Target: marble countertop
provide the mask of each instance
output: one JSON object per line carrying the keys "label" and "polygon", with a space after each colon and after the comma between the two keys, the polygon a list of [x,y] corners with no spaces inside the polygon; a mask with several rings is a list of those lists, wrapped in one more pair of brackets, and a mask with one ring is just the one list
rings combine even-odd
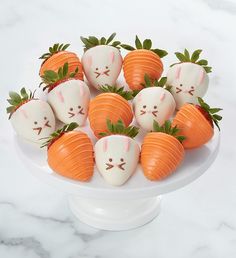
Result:
{"label": "marble countertop", "polygon": [[[0,98],[0,258],[116,258],[121,257],[174,258],[236,258],[236,175],[235,170],[236,146],[232,122],[236,112],[236,53],[235,49],[236,43],[235,25],[236,21],[236,2],[228,0],[176,1],[110,1],[106,0],[100,1],[70,0],[66,1],[33,1],[1,0],[0,15],[0,62],[1,72],[0,87],[1,93]],[[222,106],[224,119],[221,124],[221,146],[218,158],[207,172],[197,180],[184,188],[164,196],[161,214],[153,221],[147,225],[131,231],[119,232],[98,231],[76,220],[68,209],[66,196],[61,192],[41,182],[30,174],[18,158],[14,149],[12,139],[13,132],[5,114],[6,100],[9,90],[18,89],[23,85],[32,88],[37,86],[39,82],[38,71],[40,62],[37,58],[51,45],[56,42],[70,42],[73,49],[81,56],[82,49],[79,37],[83,35],[107,35],[113,31],[117,32],[119,38],[131,44],[136,33],[143,37],[153,38],[153,44],[166,49],[171,53],[165,60],[165,67],[175,60],[173,52],[182,50],[186,47],[191,50],[198,48],[204,48],[203,56],[207,57],[214,70],[210,77],[210,88],[205,99],[214,106]]]}

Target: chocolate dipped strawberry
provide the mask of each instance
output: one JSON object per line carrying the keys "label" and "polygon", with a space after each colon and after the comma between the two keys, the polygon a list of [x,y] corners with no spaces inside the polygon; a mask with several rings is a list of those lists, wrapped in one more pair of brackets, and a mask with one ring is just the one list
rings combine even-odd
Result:
{"label": "chocolate dipped strawberry", "polygon": [[138,128],[130,126],[126,128],[121,120],[114,124],[109,120],[107,120],[107,133],[99,133],[103,138],[97,141],[95,145],[95,155],[96,165],[99,171],[105,180],[110,184],[114,186],[119,186],[123,184],[131,177],[135,170],[138,164],[139,159],[140,149],[138,143],[133,139],[138,133]]}
{"label": "chocolate dipped strawberry", "polygon": [[74,129],[78,127],[78,124],[74,122],[66,125],[54,132],[48,137],[46,142],[41,146],[43,147],[47,146],[48,163],[51,169],[57,173],[63,176],[76,180],[82,181],[86,181],[90,180],[93,175],[94,165],[93,145],[90,139],[87,134],[82,131],[75,131]]}
{"label": "chocolate dipped strawberry", "polygon": [[120,41],[113,41],[117,33],[114,33],[107,39],[103,37],[99,39],[93,36],[89,36],[88,38],[81,37],[81,40],[84,44],[84,50],[85,52],[82,58],[82,63],[85,75],[89,83],[94,87],[98,89],[103,85],[107,84],[114,85],[121,71],[122,65],[123,60],[119,49]]}
{"label": "chocolate dipped strawberry", "polygon": [[183,143],[184,148],[188,148],[187,149],[199,147],[206,143],[213,137],[214,133],[214,123],[220,130],[218,122],[223,118],[216,113],[222,110],[221,108],[212,108],[199,97],[198,98],[199,104],[186,104],[180,108],[173,120],[173,125],[179,127],[181,135],[185,136],[186,140]]}
{"label": "chocolate dipped strawberry", "polygon": [[10,98],[7,100],[10,105],[7,109],[7,113],[9,114],[9,118],[13,127],[17,134],[24,138],[33,142],[40,143],[42,137],[48,137],[55,129],[55,118],[52,110],[50,106],[47,102],[41,100],[34,97],[34,92],[33,94],[30,90],[27,94],[26,88],[22,88],[19,94],[15,92],[10,92],[9,94]]}
{"label": "chocolate dipped strawberry", "polygon": [[86,121],[87,116],[88,112],[88,108],[90,99],[90,92],[88,87],[84,81],[76,79],[76,74],[79,72],[77,67],[73,73],[69,73],[68,67],[68,63],[66,63],[61,67],[59,68],[57,72],[50,70],[46,70],[42,76],[42,84],[46,84],[43,89],[48,91],[48,101],[51,106],[52,107],[57,118],[64,123],[69,124],[67,123],[76,122],[82,127]]}
{"label": "chocolate dipped strawberry", "polygon": [[171,65],[167,74],[167,83],[170,87],[170,90],[176,101],[177,109],[180,109],[183,104],[188,103],[197,103],[197,97],[203,97],[208,89],[209,79],[208,75],[211,71],[211,67],[208,66],[208,61],[203,59],[199,60],[199,57],[202,51],[199,49],[193,52],[190,58],[189,50],[185,49],[184,53],[176,52],[175,54],[177,58],[178,58],[180,62]]}
{"label": "chocolate dipped strawberry", "polygon": [[76,73],[75,78],[81,80],[83,80],[83,74],[82,65],[78,56],[74,53],[67,50],[67,48],[71,45],[69,44],[61,44],[57,43],[50,47],[49,48],[48,52],[42,55],[39,59],[43,59],[43,63],[41,65],[39,75],[43,76],[44,72],[48,70],[53,70],[51,71],[57,72],[59,68],[63,66],[66,62],[68,63],[68,67],[69,73],[71,73],[78,69],[78,73]]}
{"label": "chocolate dipped strawberry", "polygon": [[112,123],[116,123],[119,119],[126,125],[124,126],[129,126],[133,119],[133,114],[131,106],[129,102],[133,97],[132,92],[124,90],[124,87],[118,88],[115,86],[111,86],[107,85],[105,86],[101,86],[100,90],[103,92],[92,99],[89,106],[89,112],[88,116],[91,128],[97,138],[101,138],[100,133],[106,132],[107,128],[107,119],[111,120]]}
{"label": "chocolate dipped strawberry", "polygon": [[153,80],[157,79],[157,80],[161,77],[163,70],[163,64],[161,58],[169,54],[165,50],[157,49],[152,48],[152,41],[149,39],[145,39],[142,43],[136,35],[135,44],[136,48],[122,43],[121,47],[129,51],[131,51],[125,56],[123,64],[124,76],[127,83],[130,89],[135,90],[139,90],[143,88],[144,79],[145,73]]}
{"label": "chocolate dipped strawberry", "polygon": [[173,115],[176,106],[175,101],[172,95],[165,86],[166,81],[166,77],[161,78],[160,81],[156,80],[152,82],[147,74],[146,74],[144,79],[145,83],[144,82],[144,87],[135,97],[133,101],[133,108],[136,120],[141,127],[147,131],[151,131],[153,127],[153,120],[157,121],[161,125]]}

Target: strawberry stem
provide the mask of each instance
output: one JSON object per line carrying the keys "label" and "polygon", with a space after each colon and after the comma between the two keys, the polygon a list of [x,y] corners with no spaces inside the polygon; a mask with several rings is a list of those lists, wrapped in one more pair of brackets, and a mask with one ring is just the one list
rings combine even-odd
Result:
{"label": "strawberry stem", "polygon": [[154,120],[153,123],[153,131],[151,132],[161,132],[167,134],[168,134],[174,137],[182,143],[182,142],[187,138],[183,136],[177,135],[180,130],[177,127],[177,126],[172,127],[171,125],[171,121],[169,120],[165,121],[164,125],[160,126],[157,121]]}
{"label": "strawberry stem", "polygon": [[71,45],[69,44],[61,44],[57,43],[55,44],[51,47],[49,47],[49,52],[48,52],[44,54],[40,57],[38,58],[40,59],[44,59],[44,62],[48,59],[53,55],[59,52],[64,51]]}
{"label": "strawberry stem", "polygon": [[149,39],[145,39],[142,44],[142,42],[141,42],[137,35],[136,34],[135,43],[136,48],[133,47],[129,45],[125,44],[121,44],[120,46],[124,49],[130,51],[136,50],[139,49],[144,49],[149,50],[153,52],[159,56],[161,58],[162,58],[168,54],[168,52],[164,50],[160,49],[153,49],[152,46],[152,41]]}
{"label": "strawberry stem", "polygon": [[115,85],[111,86],[113,85],[108,85],[106,84],[105,86],[101,86],[100,89],[103,93],[115,93],[119,95],[124,98],[124,99],[129,100],[133,99],[133,92],[131,91],[126,91],[125,92],[124,87],[119,88]]}
{"label": "strawberry stem", "polygon": [[218,108],[212,108],[205,102],[204,101],[202,98],[198,97],[198,100],[200,107],[208,113],[213,122],[217,127],[220,132],[219,121],[223,120],[222,119],[222,116],[218,115],[219,114],[215,114],[222,110],[224,109]]}
{"label": "strawberry stem", "polygon": [[109,132],[105,132],[99,133],[99,135],[105,137],[103,136],[114,135],[123,135],[127,136],[131,138],[134,138],[139,132],[139,128],[134,126],[130,126],[126,127],[121,119],[118,120],[117,123],[112,123],[110,119],[107,119],[107,131]]}
{"label": "strawberry stem", "polygon": [[30,89],[28,94],[26,90],[24,87],[20,90],[20,94],[19,94],[16,92],[9,92],[9,97],[11,98],[7,99],[7,100],[10,105],[6,108],[6,112],[11,115],[9,115],[9,119],[10,119],[12,115],[20,106],[29,101],[33,99],[34,99],[35,92],[36,90],[33,91],[33,93]]}
{"label": "strawberry stem", "polygon": [[108,45],[114,47],[118,49],[120,49],[120,47],[119,47],[121,43],[120,41],[113,41],[116,35],[116,33],[112,33],[107,40],[105,37],[101,37],[100,39],[96,38],[98,37],[90,36],[87,38],[81,36],[80,38],[81,40],[84,44],[84,51],[86,51],[91,48],[96,46],[103,45]]}
{"label": "strawberry stem", "polygon": [[41,77],[42,81],[39,86],[40,86],[43,84],[47,85],[45,87],[44,85],[43,91],[47,89],[48,89],[49,92],[51,88],[57,83],[66,79],[72,78],[76,77],[75,76],[78,72],[78,66],[73,73],[69,73],[68,70],[69,67],[68,62],[66,62],[61,68],[60,66],[57,72],[56,72],[52,70],[48,70],[44,71],[44,73]]}
{"label": "strawberry stem", "polygon": [[175,52],[176,57],[178,58],[180,62],[179,63],[175,63],[170,66],[171,67],[177,64],[185,62],[189,62],[197,64],[203,67],[207,73],[213,72],[212,71],[212,67],[208,66],[208,61],[204,59],[200,59],[199,61],[200,54],[202,53],[202,50],[200,49],[195,50],[192,54],[191,57],[189,52],[186,48],[184,51],[184,53],[179,52]]}
{"label": "strawberry stem", "polygon": [[46,139],[47,141],[42,144],[41,147],[42,148],[46,146],[48,146],[48,148],[52,145],[53,141],[54,143],[56,139],[61,138],[59,137],[63,135],[63,134],[67,132],[72,131],[79,126],[77,123],[73,122],[72,123],[64,125],[63,127],[53,132],[49,137],[41,138],[42,139]]}

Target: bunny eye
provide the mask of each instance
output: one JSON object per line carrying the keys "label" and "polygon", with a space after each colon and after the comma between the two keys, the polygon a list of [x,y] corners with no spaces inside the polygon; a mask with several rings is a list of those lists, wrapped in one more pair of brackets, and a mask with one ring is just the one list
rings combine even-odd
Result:
{"label": "bunny eye", "polygon": [[157,109],[157,106],[154,106],[154,109]]}
{"label": "bunny eye", "polygon": [[112,162],[112,158],[109,158],[109,162]]}
{"label": "bunny eye", "polygon": [[104,67],[107,69],[108,69],[108,66]]}
{"label": "bunny eye", "polygon": [[146,106],[146,105],[144,105],[143,107],[145,110]]}
{"label": "bunny eye", "polygon": [[70,111],[73,111],[73,108],[70,108]]}
{"label": "bunny eye", "polygon": [[95,69],[98,70],[98,68]]}
{"label": "bunny eye", "polygon": [[47,120],[47,117],[44,117],[44,120]]}
{"label": "bunny eye", "polygon": [[81,107],[79,104],[78,108],[80,109]]}
{"label": "bunny eye", "polygon": [[35,121],[34,124],[37,125],[37,121]]}
{"label": "bunny eye", "polygon": [[191,86],[191,89],[194,89],[194,86]]}
{"label": "bunny eye", "polygon": [[184,84],[180,84],[181,88],[183,85]]}
{"label": "bunny eye", "polygon": [[122,162],[125,160],[122,158],[119,160]]}

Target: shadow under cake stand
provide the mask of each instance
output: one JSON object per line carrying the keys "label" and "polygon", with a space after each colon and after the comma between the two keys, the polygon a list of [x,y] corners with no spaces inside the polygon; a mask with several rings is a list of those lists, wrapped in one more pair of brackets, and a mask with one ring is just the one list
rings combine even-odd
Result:
{"label": "shadow under cake stand", "polygon": [[[114,187],[107,184],[101,176],[95,166],[94,176],[90,182],[80,182],[63,177],[53,172],[49,167],[47,163],[47,155],[46,151],[32,145],[16,136],[14,140],[18,153],[23,162],[31,173],[46,183],[55,187],[67,194],[70,208],[73,214],[81,221],[96,228],[107,230],[127,230],[141,226],[151,221],[159,214],[160,210],[161,195],[178,189],[192,182],[204,173],[214,161],[218,153],[220,140],[220,135],[215,129],[215,135],[208,143],[200,148],[186,151],[185,159],[177,171],[170,176],[165,180],[153,182],[146,179],[142,172],[140,164],[136,171],[126,184],[120,187]],[[141,141],[142,135],[138,140]]]}

